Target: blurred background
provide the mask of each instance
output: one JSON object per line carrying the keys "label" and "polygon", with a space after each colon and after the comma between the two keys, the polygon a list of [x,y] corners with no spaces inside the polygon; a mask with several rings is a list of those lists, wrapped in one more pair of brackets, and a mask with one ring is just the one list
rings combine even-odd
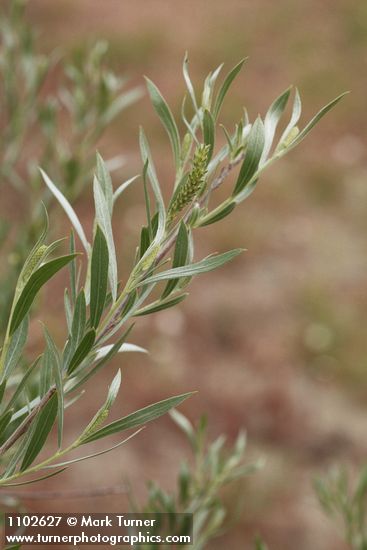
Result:
{"label": "blurred background", "polygon": [[[244,246],[248,252],[216,273],[201,276],[192,284],[189,299],[179,307],[139,320],[130,341],[150,349],[150,356],[132,355],[117,358],[89,388],[88,396],[78,406],[80,423],[89,421],[92,405],[103,401],[105,389],[118,365],[122,367],[124,382],[116,414],[186,391],[196,390],[200,393],[181,408],[193,422],[205,411],[209,419],[209,432],[214,437],[224,432],[231,442],[242,428],[248,433],[248,459],[267,458],[263,470],[235,489],[243,504],[238,523],[213,543],[210,548],[250,548],[254,535],[259,532],[272,550],[327,550],[344,548],[333,525],[322,515],[311,485],[314,477],[340,461],[355,467],[363,463],[366,455],[367,383],[367,160],[365,140],[367,133],[366,101],[367,77],[367,5],[366,1],[330,0],[318,2],[223,0],[173,2],[108,0],[31,0],[26,14],[38,31],[41,50],[46,54],[58,46],[70,53],[104,38],[111,44],[106,59],[117,73],[128,74],[132,84],[142,84],[145,74],[157,84],[177,114],[184,91],[181,67],[184,54],[188,49],[193,80],[199,85],[208,72],[223,62],[227,71],[244,56],[249,56],[245,69],[236,80],[222,114],[222,122],[231,125],[246,105],[251,119],[266,112],[268,105],[290,84],[298,85],[303,99],[303,122],[307,121],[319,108],[344,90],[352,91],[300,146],[265,174],[254,194],[226,220],[197,232],[197,258],[214,251]],[[168,417],[152,424],[121,450],[76,466],[42,486],[46,490],[63,487],[90,488],[123,482],[127,478],[139,498],[144,499],[147,479],[155,479],[168,489],[173,485],[179,460],[189,452],[186,441]],[[128,162],[114,176],[114,184],[141,171],[137,130],[142,123],[151,142],[161,182],[168,189],[173,182],[169,142],[146,96],[121,114],[105,134],[98,148],[106,159],[122,153]],[[138,238],[139,222],[144,220],[143,194],[139,183],[125,193],[114,222],[122,274],[128,270]],[[128,505],[125,495],[82,501],[26,502],[30,510],[77,511],[121,511]],[[40,315],[57,337],[63,338],[65,329],[60,322],[62,294],[52,282],[43,296]],[[92,218],[92,196],[88,186],[75,205],[87,227]],[[3,208],[21,211],[18,194],[4,187]],[[62,236],[68,224],[55,207],[50,221],[56,235]],[[32,348],[42,347],[41,329],[34,320]]]}

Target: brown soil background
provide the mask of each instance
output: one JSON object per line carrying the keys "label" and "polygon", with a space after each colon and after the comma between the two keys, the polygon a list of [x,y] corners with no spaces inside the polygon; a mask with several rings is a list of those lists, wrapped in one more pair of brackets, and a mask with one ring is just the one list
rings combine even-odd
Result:
{"label": "brown soil background", "polygon": [[[196,390],[200,393],[181,408],[194,421],[204,412],[209,415],[211,436],[225,433],[231,442],[241,428],[248,432],[248,458],[266,457],[265,469],[241,486],[244,508],[238,525],[210,545],[210,550],[250,548],[255,533],[260,532],[271,550],[343,550],[337,530],[321,513],[312,489],[312,479],[339,461],[355,467],[364,462],[366,450],[367,308],[367,179],[365,95],[366,89],[367,4],[363,1],[335,0],[296,2],[289,0],[166,1],[82,0],[31,0],[28,14],[40,31],[41,44],[45,52],[58,45],[70,50],[103,37],[111,42],[109,58],[115,70],[130,74],[133,83],[141,81],[144,73],[154,80],[177,111],[184,88],[180,70],[185,49],[190,53],[192,75],[197,83],[215,66],[224,61],[227,69],[244,56],[251,57],[234,87],[230,101],[222,115],[222,122],[233,122],[245,104],[252,119],[292,82],[299,87],[304,101],[304,122],[322,105],[346,89],[353,92],[314,131],[300,147],[265,174],[255,194],[220,225],[201,230],[197,237],[197,259],[209,252],[242,246],[248,251],[229,266],[195,280],[184,306],[140,320],[131,341],[149,347],[150,356],[125,356],[114,361],[93,384],[67,421],[70,438],[89,419],[96,404],[103,401],[105,389],[117,367],[122,367],[124,382],[115,415],[183,391]],[[190,453],[186,443],[171,421],[167,417],[152,424],[124,448],[73,468],[42,485],[42,489],[87,488],[119,483],[128,477],[135,492],[143,499],[147,480],[152,478],[171,489],[180,459]],[[146,97],[118,119],[99,146],[105,157],[124,153],[129,161],[121,176],[128,177],[140,169],[137,143],[138,125],[143,124],[152,143],[161,180],[167,189],[172,178],[169,145]],[[115,223],[121,271],[127,270],[137,237],[136,221],[142,215],[142,193],[138,186],[121,201]],[[29,510],[66,511],[126,511],[127,501],[123,495],[86,501],[26,502]],[[57,338],[64,334],[59,322],[63,303],[56,284],[49,285],[41,315],[50,325]],[[87,225],[92,216],[89,190],[76,206]],[[34,348],[41,343],[40,329],[34,328]]]}

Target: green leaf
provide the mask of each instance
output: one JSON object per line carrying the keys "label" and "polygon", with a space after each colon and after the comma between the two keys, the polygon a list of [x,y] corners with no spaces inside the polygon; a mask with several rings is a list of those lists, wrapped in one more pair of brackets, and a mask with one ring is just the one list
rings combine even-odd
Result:
{"label": "green leaf", "polygon": [[90,436],[97,431],[97,430],[107,417],[114,402],[118,394],[121,383],[121,372],[119,369],[110,386],[108,393],[105,403],[101,407],[94,416],[81,435],[78,439],[81,443]]}
{"label": "green leaf", "polygon": [[[70,283],[71,295],[72,303],[75,304],[77,291],[77,282],[76,265],[76,261],[75,259],[70,262],[69,266],[70,276]],[[73,230],[71,230],[70,235],[70,254],[75,254],[76,251],[75,246],[75,238]]]}
{"label": "green leaf", "polygon": [[5,392],[7,381],[8,380],[4,380],[0,385],[0,404],[1,406],[2,402]]}
{"label": "green leaf", "polygon": [[[185,265],[187,261],[189,240],[188,239],[188,232],[185,224],[182,220],[181,222],[177,236],[177,237],[172,267],[174,268],[180,267]],[[180,279],[171,279],[167,284],[162,294],[163,299],[167,297],[176,287]]]}
{"label": "green leaf", "polygon": [[142,258],[149,247],[151,241],[150,240],[149,231],[148,227],[142,227],[140,239],[140,244],[139,253],[140,259]]}
{"label": "green leaf", "polygon": [[235,249],[219,255],[212,255],[196,263],[178,268],[174,268],[157,274],[147,278],[136,286],[141,286],[147,284],[156,283],[165,280],[182,277],[193,276],[213,270],[221,266],[230,261],[242,252],[244,249]]}
{"label": "green leaf", "polygon": [[132,434],[123,440],[116,444],[106,449],[84,456],[79,457],[56,464],[52,464],[44,467],[44,469],[49,469],[58,468],[64,466],[69,466],[69,465],[100,456],[110,452],[121,446],[130,440],[143,430],[145,428],[140,428]]}
{"label": "green leaf", "polygon": [[33,273],[23,289],[19,298],[16,303],[11,319],[9,334],[11,336],[19,326],[28,312],[38,292],[47,281],[74,258],[75,254],[64,256],[51,260],[40,267]]}
{"label": "green leaf", "polygon": [[79,293],[75,303],[75,307],[74,312],[71,329],[71,336],[74,349],[80,342],[83,335],[84,335],[86,323],[86,302],[84,290],[82,289]]}
{"label": "green leaf", "polygon": [[38,414],[35,420],[34,429],[32,436],[27,446],[21,466],[20,471],[26,470],[33,462],[41,451],[52,428],[56,418],[58,407],[58,400],[56,392],[49,400],[43,408]]}
{"label": "green leaf", "polygon": [[106,238],[98,224],[93,245],[91,265],[91,285],[90,308],[90,323],[92,328],[97,328],[103,312],[106,299],[108,278],[109,253]]}
{"label": "green leaf", "polygon": [[296,87],[293,103],[291,118],[287,126],[283,132],[280,138],[275,152],[277,153],[282,146],[284,142],[289,136],[293,129],[296,125],[300,118],[302,110],[302,104],[298,89]]}
{"label": "green leaf", "polygon": [[307,135],[311,130],[319,121],[326,114],[349,92],[345,92],[340,95],[325,106],[318,112],[306,126],[291,143],[286,150],[288,151],[300,143]]}
{"label": "green leaf", "polygon": [[96,175],[104,193],[111,217],[113,208],[113,190],[111,178],[110,174],[104,161],[100,154],[97,152],[96,158],[97,162],[97,168]]}
{"label": "green leaf", "polygon": [[72,374],[73,371],[78,367],[88,354],[92,348],[95,341],[96,331],[93,329],[86,333],[86,334],[80,343],[75,352],[71,360],[67,370],[68,375]]}
{"label": "green leaf", "polygon": [[150,241],[152,240],[152,236],[151,215],[151,206],[149,193],[148,189],[147,178],[147,173],[149,161],[148,158],[145,162],[143,170],[143,181],[144,195],[146,212],[148,233]]}
{"label": "green leaf", "polygon": [[157,403],[150,405],[116,421],[111,423],[97,431],[87,438],[83,443],[87,443],[136,427],[156,419],[163,415],[171,409],[177,406],[189,397],[193,395],[193,392],[189,392],[181,395],[166,399]]}
{"label": "green leaf", "polygon": [[213,152],[214,148],[215,138],[215,123],[213,118],[211,114],[208,110],[205,109],[203,119],[203,130],[204,144],[209,146],[208,157],[207,162],[209,163],[212,157]]}
{"label": "green leaf", "polygon": [[244,63],[247,59],[243,59],[229,72],[224,81],[219,91],[214,104],[213,111],[213,117],[215,121],[218,116],[225,97],[232,83],[238,74],[241,70]]}
{"label": "green leaf", "polygon": [[42,355],[40,355],[31,365],[28,369],[24,375],[22,379],[17,386],[15,391],[7,405],[5,410],[9,410],[11,408],[15,407],[16,404],[19,397],[26,386],[26,384],[38,365]]}
{"label": "green leaf", "polygon": [[21,358],[23,349],[27,340],[28,330],[28,316],[26,316],[20,324],[16,331],[12,335],[5,359],[4,370],[1,379],[4,380],[8,378],[13,370],[16,366]]}
{"label": "green leaf", "polygon": [[186,52],[184,57],[183,66],[183,74],[186,85],[188,91],[194,108],[196,113],[198,113],[198,107],[194,89],[193,86],[189,73],[188,68],[189,61],[187,52]]}
{"label": "green leaf", "polygon": [[10,409],[2,414],[0,417],[0,436],[2,435],[10,422],[13,414],[13,409]]}
{"label": "green leaf", "polygon": [[72,308],[69,296],[69,293],[67,288],[65,288],[64,293],[64,308],[68,331],[70,332],[71,331],[72,319],[73,315],[72,314]]}
{"label": "green leaf", "polygon": [[276,129],[279,121],[284,111],[288,101],[291,91],[291,87],[284,92],[273,102],[268,111],[265,117],[264,122],[264,127],[265,141],[260,163],[261,164],[265,161],[270,151],[273,141]]}
{"label": "green leaf", "polygon": [[222,69],[224,64],[223,63],[217,67],[214,71],[209,73],[204,82],[201,103],[201,107],[203,110],[211,108],[215,84],[218,77]]}
{"label": "green leaf", "polygon": [[200,218],[196,226],[201,227],[207,226],[217,222],[229,215],[234,209],[237,203],[233,201],[228,204],[221,205],[207,215]]}
{"label": "green leaf", "polygon": [[40,247],[43,245],[48,229],[48,214],[42,202],[45,219],[44,227],[40,236],[27,258],[23,266],[18,279],[16,291],[16,295],[22,290],[25,284],[39,263],[40,258],[39,251]]}
{"label": "green leaf", "polygon": [[106,239],[109,253],[109,277],[111,293],[114,301],[116,300],[118,283],[117,270],[117,264],[115,246],[114,242],[110,215],[107,202],[98,179],[95,178],[93,184],[96,215],[96,221],[100,226]]}
{"label": "green leaf", "polygon": [[239,194],[250,181],[255,174],[258,168],[265,142],[264,135],[264,126],[260,117],[258,117],[252,127],[248,138],[248,142],[245,159],[242,164],[234,190],[233,195]]}
{"label": "green leaf", "polygon": [[[68,468],[64,467],[55,472],[30,480],[25,481],[18,483],[16,483],[0,484],[1,487],[16,487],[36,483],[55,476],[63,472]],[[20,548],[20,546],[16,546],[14,547],[8,548],[8,550],[14,549],[16,548]]]}
{"label": "green leaf", "polygon": [[[158,179],[154,165],[153,160],[148,142],[142,127],[140,129],[139,139],[142,159],[145,164],[148,160],[147,170],[147,174],[151,183],[156,202],[158,213],[158,225],[154,240],[150,248],[159,243],[164,238],[166,222],[166,211]],[[148,248],[147,254],[149,254],[149,250]]]}
{"label": "green leaf", "polygon": [[45,183],[62,207],[69,218],[86,251],[88,255],[90,251],[90,245],[85,235],[84,230],[79,220],[79,219],[71,205],[67,199],[55,185],[44,171],[40,169],[41,174]]}
{"label": "green leaf", "polygon": [[113,356],[117,354],[131,331],[134,325],[131,325],[111,348],[106,355],[104,355],[96,365],[86,373],[82,373],[84,374],[74,382],[72,384],[70,388],[68,386],[67,393],[74,391],[82,385],[84,385],[88,379],[95,375],[105,364],[111,360]]}
{"label": "green leaf", "polygon": [[51,355],[50,350],[46,348],[42,358],[42,365],[40,371],[39,391],[41,398],[45,395],[51,386],[53,382],[53,368]]}
{"label": "green leaf", "polygon": [[177,297],[166,300],[159,300],[145,307],[138,310],[134,315],[136,317],[158,312],[167,309],[176,305],[183,301],[188,295],[188,292]]}
{"label": "green leaf", "polygon": [[178,131],[177,126],[171,111],[167,103],[156,86],[149,78],[145,77],[149,94],[153,105],[160,119],[168,134],[171,144],[174,156],[176,168],[179,168],[181,151],[179,134]]}
{"label": "green leaf", "polygon": [[64,420],[64,396],[62,374],[62,365],[59,351],[56,346],[53,340],[46,327],[44,327],[44,334],[51,363],[54,376],[58,399],[58,446],[60,450],[62,443]]}

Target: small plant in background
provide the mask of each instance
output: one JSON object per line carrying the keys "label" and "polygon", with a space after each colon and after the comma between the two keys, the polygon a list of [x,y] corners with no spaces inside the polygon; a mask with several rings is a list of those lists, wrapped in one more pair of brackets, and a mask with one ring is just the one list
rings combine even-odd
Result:
{"label": "small plant in background", "polygon": [[[177,479],[177,490],[173,493],[164,491],[154,482],[150,482],[147,504],[141,508],[132,502],[132,508],[134,512],[153,514],[192,513],[194,518],[193,533],[194,544],[190,547],[194,550],[201,550],[207,547],[207,543],[224,532],[228,521],[228,508],[224,502],[222,492],[225,487],[230,486],[252,473],[259,467],[260,463],[248,465],[244,461],[244,456],[246,441],[244,434],[239,435],[233,447],[228,447],[224,436],[219,437],[214,441],[208,444],[206,430],[206,420],[203,416],[195,429],[187,418],[174,409],[170,414],[187,437],[193,454],[193,463],[182,462]],[[185,520],[177,519],[183,523],[174,527],[176,533],[185,533]],[[161,546],[144,544],[136,547],[142,549],[158,548]],[[232,514],[231,523],[235,514]]]}
{"label": "small plant in background", "polygon": [[[142,88],[132,88],[125,91],[127,79],[119,76],[106,67],[107,43],[99,41],[91,49],[77,51],[70,60],[60,56],[59,49],[46,56],[38,52],[35,33],[25,17],[26,0],[14,0],[3,5],[0,23],[0,126],[1,130],[0,149],[1,162],[0,167],[1,185],[10,184],[21,197],[24,210],[15,245],[8,255],[5,272],[1,274],[0,287],[0,330],[4,331],[9,312],[13,289],[12,281],[17,277],[29,251],[41,229],[41,201],[49,207],[51,195],[42,188],[38,165],[50,172],[60,183],[60,189],[69,200],[75,200],[90,180],[94,165],[96,144],[109,124],[126,108],[142,96]],[[0,243],[5,251],[10,224],[3,219],[0,224]],[[107,165],[114,169],[125,161],[122,157],[111,160]],[[48,81],[52,78],[58,83],[48,90]]]}
{"label": "small plant in background", "polygon": [[[246,113],[232,131],[225,130],[227,143],[216,151],[216,128],[221,107],[232,82],[242,67],[243,61],[228,73],[216,92],[215,87],[221,67],[208,75],[199,101],[189,75],[186,57],[183,72],[191,105],[191,115],[187,114],[186,98],[182,107],[182,121],[187,130],[182,139],[172,112],[156,86],[148,80],[148,90],[154,107],[167,131],[171,143],[176,174],[170,199],[166,202],[163,198],[160,184],[146,135],[140,131],[140,148],[144,167],[142,176],[147,222],[143,228],[130,274],[124,282],[119,280],[112,219],[119,198],[134,178],[114,189],[108,167],[98,154],[93,186],[95,213],[92,241],[90,242],[69,200],[42,170],[43,179],[68,216],[85,252],[86,268],[82,273],[73,232],[70,238],[69,254],[54,254],[62,244],[58,240],[46,245],[47,219],[42,233],[21,269],[16,286],[0,358],[0,456],[3,467],[0,478],[0,487],[29,481],[29,474],[41,473],[41,479],[62,472],[67,466],[91,456],[65,460],[64,455],[89,443],[134,428],[138,428],[178,405],[191,394],[179,395],[154,404],[106,425],[107,417],[119,391],[121,375],[119,370],[109,388],[106,401],[74,441],[65,443],[64,410],[75,405],[86,382],[120,351],[138,350],[125,341],[132,328],[131,319],[174,306],[185,299],[187,286],[193,276],[216,269],[236,257],[242,250],[236,249],[194,261],[194,233],[197,228],[218,222],[227,215],[253,191],[262,172],[275,161],[299,144],[321,117],[337,103],[341,96],[327,105],[300,132],[296,126],[301,114],[300,96],[296,90],[290,122],[273,144],[277,127],[292,91],[287,90],[271,105],[263,121],[259,116],[252,124]],[[66,340],[61,347],[57,346],[48,330],[44,328],[45,350],[31,362],[23,356],[28,334],[28,320],[34,300],[45,283],[68,264],[70,271],[70,284],[65,293]],[[236,165],[240,165],[236,181],[227,199],[212,209],[209,200]],[[55,423],[57,427],[57,449],[37,462]],[[19,372],[19,365],[25,362],[27,366],[23,373]]]}
{"label": "small plant in background", "polygon": [[361,469],[356,480],[352,484],[346,469],[341,467],[336,468],[330,472],[328,476],[316,480],[315,485],[316,494],[323,509],[327,515],[339,523],[343,533],[345,542],[349,545],[352,550],[367,550],[367,468],[366,466]]}
{"label": "small plant in background", "polygon": [[254,545],[254,550],[268,550],[268,546],[264,543],[260,537],[256,537],[256,539]]}

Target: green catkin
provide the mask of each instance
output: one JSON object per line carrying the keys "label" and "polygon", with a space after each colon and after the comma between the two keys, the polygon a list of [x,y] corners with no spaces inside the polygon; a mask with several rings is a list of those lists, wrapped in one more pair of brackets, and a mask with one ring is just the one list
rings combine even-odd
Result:
{"label": "green catkin", "polygon": [[279,146],[279,150],[283,150],[287,148],[298,135],[299,134],[299,130],[297,126],[294,126],[286,136]]}
{"label": "green catkin", "polygon": [[91,435],[101,426],[108,416],[109,414],[109,410],[110,409],[106,408],[104,410],[97,413],[85,430],[80,438],[80,441],[82,441]]}
{"label": "green catkin", "polygon": [[160,248],[159,244],[158,244],[153,247],[152,248],[149,254],[144,258],[144,255],[142,261],[140,268],[143,272],[150,268],[154,261],[155,260]]}
{"label": "green catkin", "polygon": [[168,225],[173,221],[174,217],[193,201],[198,196],[202,193],[205,185],[205,180],[207,172],[207,165],[209,149],[208,145],[202,145],[196,149],[192,164],[192,168],[188,176],[186,181],[178,191],[169,208],[167,218],[167,223]]}
{"label": "green catkin", "polygon": [[34,269],[37,267],[45,252],[47,248],[47,246],[45,245],[41,245],[35,252],[34,254],[30,260],[26,270],[23,274],[22,278],[24,282],[26,282],[32,274]]}

